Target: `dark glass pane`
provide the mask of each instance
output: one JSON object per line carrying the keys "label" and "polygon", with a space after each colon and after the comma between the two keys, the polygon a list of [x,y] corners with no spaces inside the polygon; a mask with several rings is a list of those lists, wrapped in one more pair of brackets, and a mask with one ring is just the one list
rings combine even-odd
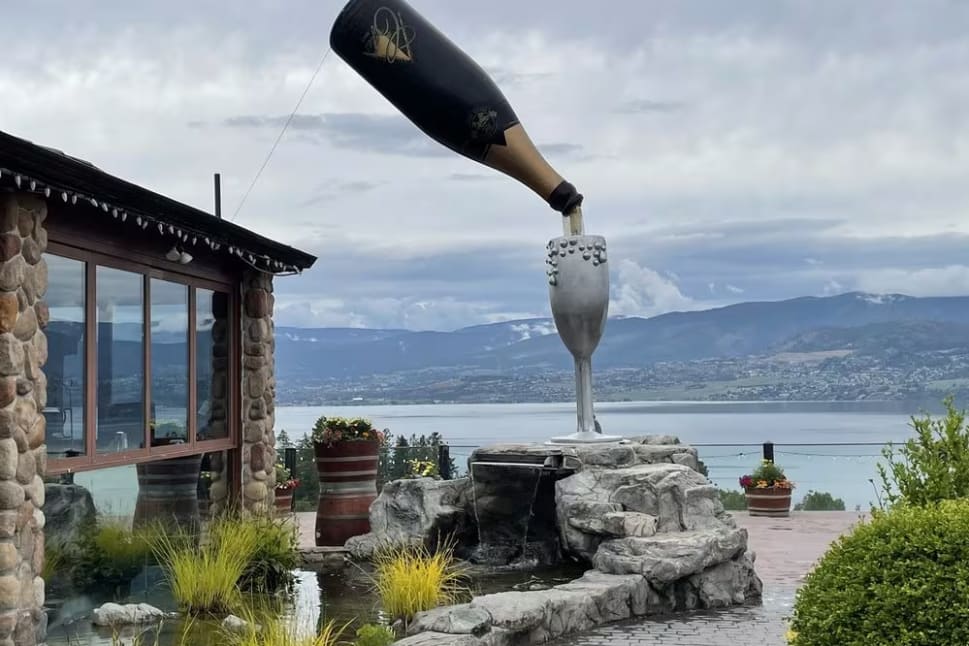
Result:
{"label": "dark glass pane", "polygon": [[197,419],[198,439],[201,441],[228,437],[226,414],[230,392],[228,386],[228,294],[199,288],[196,292],[197,394]]}
{"label": "dark glass pane", "polygon": [[188,360],[188,286],[156,279],[151,279],[151,298],[151,389],[150,393],[153,415],[150,421],[152,447],[188,442],[189,369]]}
{"label": "dark glass pane", "polygon": [[144,387],[145,383],[144,354],[143,279],[141,275],[111,268],[99,266],[96,271],[97,281],[97,428],[96,441],[98,454],[144,448],[145,417],[144,412]]}
{"label": "dark glass pane", "polygon": [[48,357],[45,370],[48,381],[47,392],[47,406],[43,412],[46,419],[48,455],[59,458],[85,455],[85,394],[85,263],[47,253],[48,281],[46,301],[50,311],[50,321],[46,331],[48,346]]}

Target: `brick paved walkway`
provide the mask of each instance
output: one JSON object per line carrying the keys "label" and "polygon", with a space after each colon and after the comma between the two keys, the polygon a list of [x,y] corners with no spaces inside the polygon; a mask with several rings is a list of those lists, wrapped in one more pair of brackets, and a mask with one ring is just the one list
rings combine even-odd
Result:
{"label": "brick paved walkway", "polygon": [[750,548],[757,553],[755,568],[764,583],[763,605],[607,625],[586,633],[554,642],[555,646],[712,646],[727,645],[786,646],[785,635],[796,589],[808,571],[834,540],[858,522],[860,514],[848,512],[803,512],[784,519],[751,518],[745,513],[734,513],[739,525],[748,529]]}
{"label": "brick paved walkway", "polygon": [[794,586],[770,586],[765,592],[764,605],[698,613],[651,620],[611,624],[587,633],[554,642],[555,646],[782,646],[786,644],[784,637],[795,591]]}

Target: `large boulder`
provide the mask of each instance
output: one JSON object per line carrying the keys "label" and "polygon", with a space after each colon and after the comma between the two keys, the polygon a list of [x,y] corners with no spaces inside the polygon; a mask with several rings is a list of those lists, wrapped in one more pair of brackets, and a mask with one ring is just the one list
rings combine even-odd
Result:
{"label": "large boulder", "polygon": [[97,511],[90,491],[80,485],[49,483],[45,485],[45,498],[42,510],[45,516],[45,534],[47,545],[76,545],[82,534],[93,526],[96,520]]}
{"label": "large boulder", "polygon": [[[617,468],[587,468],[556,483],[556,509],[563,550],[590,562],[603,538],[643,535],[654,529],[656,533],[690,531],[707,528],[732,527],[736,524],[724,511],[715,487],[701,474],[687,466],[669,463],[659,463]],[[639,516],[628,516],[631,511]],[[609,514],[624,513],[618,517]]]}
{"label": "large boulder", "polygon": [[721,528],[689,532],[679,532],[659,534],[648,538],[632,537],[608,540],[601,544],[593,560],[596,569],[607,574],[641,574],[652,584],[661,586],[677,581],[738,557],[747,550],[747,530],[739,529]]}
{"label": "large boulder", "polygon": [[470,498],[470,481],[467,477],[451,480],[436,480],[428,478],[398,480],[386,484],[377,499],[372,503],[369,511],[371,530],[369,534],[352,538],[347,541],[346,547],[355,559],[369,559],[380,545],[425,545],[432,547],[453,537],[460,542],[467,542],[469,535],[473,533]]}

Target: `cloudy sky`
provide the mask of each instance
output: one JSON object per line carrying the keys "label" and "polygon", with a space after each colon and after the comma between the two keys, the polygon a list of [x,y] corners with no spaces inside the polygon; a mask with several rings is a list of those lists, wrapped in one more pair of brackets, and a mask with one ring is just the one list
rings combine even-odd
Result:
{"label": "cloudy sky", "polygon": [[[584,193],[587,231],[606,236],[611,246],[612,314],[645,315],[751,300],[864,291],[935,295],[969,294],[969,3],[952,0],[767,0],[736,3],[681,0],[491,0],[412,0],[412,4],[490,71],[551,163]],[[288,132],[235,222],[321,256],[313,271],[278,281],[279,324],[377,326],[442,329],[548,313],[543,246],[560,231],[559,217],[524,186],[431,143],[335,55],[328,58]],[[0,129],[90,160],[102,169],[210,211],[212,172],[223,173],[225,215],[230,217],[317,65],[343,0],[164,0],[36,0],[5,7],[0,25],[4,62],[0,69]]]}

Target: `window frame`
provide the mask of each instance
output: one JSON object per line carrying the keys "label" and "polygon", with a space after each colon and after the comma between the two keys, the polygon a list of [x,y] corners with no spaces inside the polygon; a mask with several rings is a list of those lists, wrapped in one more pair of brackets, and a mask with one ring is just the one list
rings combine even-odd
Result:
{"label": "window frame", "polygon": [[[57,475],[220,451],[236,452],[240,444],[240,418],[236,411],[241,410],[241,281],[221,272],[199,272],[179,271],[164,261],[152,264],[132,259],[143,255],[135,252],[126,257],[119,257],[103,247],[95,249],[89,242],[75,239],[74,244],[53,240],[48,241],[47,253],[83,262],[85,275],[84,422],[85,455],[73,457],[48,457],[48,474]],[[142,282],[143,304],[143,360],[144,448],[136,448],[125,451],[97,454],[95,431],[97,424],[97,269],[98,265],[138,274]],[[188,386],[189,391],[188,442],[180,445],[150,446],[151,396],[151,282],[153,278],[188,286]],[[229,347],[226,437],[199,441],[197,415],[197,291],[198,287],[228,294]],[[87,249],[76,245],[86,243]]]}

